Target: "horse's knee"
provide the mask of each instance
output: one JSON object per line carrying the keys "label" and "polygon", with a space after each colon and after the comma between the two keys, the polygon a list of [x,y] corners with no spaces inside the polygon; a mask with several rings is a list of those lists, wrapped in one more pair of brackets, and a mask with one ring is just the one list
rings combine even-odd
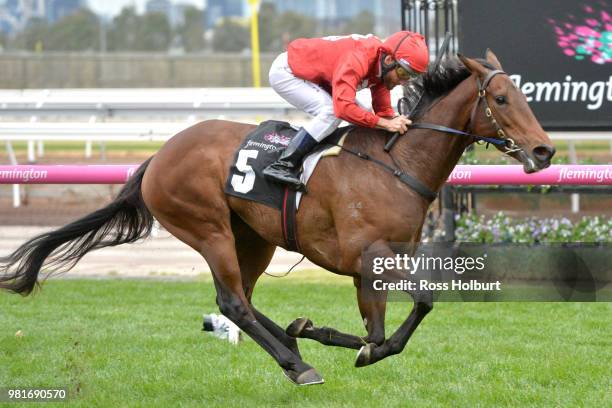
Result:
{"label": "horse's knee", "polygon": [[391,338],[386,342],[382,345],[381,349],[385,351],[384,354],[385,358],[387,356],[400,354],[403,351],[404,347],[400,342]]}
{"label": "horse's knee", "polygon": [[433,308],[433,302],[429,301],[425,302],[421,301],[420,302],[416,302],[415,307],[416,310],[419,314],[424,315],[428,314]]}
{"label": "horse's knee", "polygon": [[217,299],[217,303],[219,307],[220,312],[234,322],[235,324],[240,325],[240,321],[241,322],[245,321],[249,315],[249,309],[238,297],[232,297],[228,299]]}
{"label": "horse's knee", "polygon": [[369,333],[366,337],[367,344],[368,343],[373,343],[379,346],[383,344],[385,340],[385,337],[384,332],[378,331],[374,331],[376,332]]}

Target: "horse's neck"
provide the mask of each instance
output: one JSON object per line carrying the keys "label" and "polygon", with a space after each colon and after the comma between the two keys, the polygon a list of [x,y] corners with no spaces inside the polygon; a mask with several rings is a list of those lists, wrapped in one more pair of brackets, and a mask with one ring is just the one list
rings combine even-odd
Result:
{"label": "horse's neck", "polygon": [[[433,190],[437,192],[447,179],[460,158],[464,150],[471,141],[466,137],[447,134],[438,131],[417,129],[400,138],[394,151],[402,167],[418,178]],[[472,108],[476,98],[476,86],[474,77],[470,77],[463,81],[446,96],[439,100],[418,122],[431,123],[465,131],[468,125]]]}

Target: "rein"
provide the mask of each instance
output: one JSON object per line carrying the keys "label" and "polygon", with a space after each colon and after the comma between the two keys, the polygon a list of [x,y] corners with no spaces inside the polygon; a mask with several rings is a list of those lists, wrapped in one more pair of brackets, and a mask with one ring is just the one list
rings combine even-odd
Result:
{"label": "rein", "polygon": [[[412,123],[409,128],[426,129],[433,130],[454,135],[471,137],[479,141],[493,144],[502,148],[504,153],[508,154],[522,150],[511,137],[507,137],[503,129],[499,123],[495,118],[486,98],[486,89],[493,77],[499,74],[507,75],[507,73],[501,70],[491,70],[482,82],[477,77],[478,91],[478,99],[475,104],[470,117],[470,122],[472,122],[481,100],[485,103],[485,115],[488,117],[495,128],[498,137],[487,137],[455,129],[440,125],[427,123]],[[366,153],[355,151],[334,143],[327,143],[338,147],[346,152],[364,160],[373,162],[392,174],[431,203],[431,202],[437,198],[437,193],[433,191],[418,179],[411,175],[402,171],[398,163],[392,155],[390,151],[393,146],[399,137],[399,133],[395,133],[385,145],[384,149],[389,155],[396,167],[393,167],[379,160],[372,157]],[[398,110],[401,114],[401,109],[400,109],[403,97],[398,103]]]}
{"label": "rein", "polygon": [[[418,179],[407,173],[406,173],[399,169],[391,166],[384,162],[370,156],[369,154],[349,149],[341,145],[334,143],[325,143],[325,144],[338,147],[342,150],[361,159],[372,162],[378,165],[415,191],[420,195],[431,203],[437,198],[437,193],[433,191]],[[391,157],[395,165],[399,167],[393,157]]]}
{"label": "rein", "polygon": [[476,139],[481,141],[499,146],[505,146],[507,141],[496,138],[481,136],[477,135],[467,132],[439,125],[426,123],[414,123],[408,126],[411,128],[418,129],[428,129],[460,136],[465,136],[472,137]]}

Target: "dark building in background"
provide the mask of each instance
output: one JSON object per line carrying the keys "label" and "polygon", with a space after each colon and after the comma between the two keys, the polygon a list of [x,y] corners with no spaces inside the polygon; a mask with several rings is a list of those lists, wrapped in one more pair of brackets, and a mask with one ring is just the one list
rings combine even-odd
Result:
{"label": "dark building in background", "polygon": [[31,18],[39,18],[46,19],[46,5],[49,0],[31,0],[27,1],[21,0],[0,0],[0,31],[7,33],[14,33],[23,29]]}
{"label": "dark building in background", "polygon": [[87,7],[86,0],[46,0],[45,12],[47,21],[50,23],[53,23],[69,15],[74,13],[79,10]]}
{"label": "dark building in background", "polygon": [[[289,11],[313,18],[324,27],[335,28],[351,19],[361,12],[366,11],[374,15],[375,25],[374,33],[382,37],[400,29],[400,0],[259,0],[263,3],[269,3],[274,5],[280,14]],[[0,31],[8,33],[20,32],[31,18],[42,18],[49,22],[53,23],[78,10],[87,7],[87,0],[0,0]],[[247,0],[201,0],[201,8],[205,9],[203,25],[208,29],[215,27],[223,18],[243,18],[248,16]],[[181,25],[184,7],[169,0],[148,0],[145,6],[146,12],[159,12],[167,15],[172,26]],[[104,0],[88,0],[91,2]]]}
{"label": "dark building in background", "polygon": [[[264,0],[264,2],[274,4],[276,8],[277,12],[282,13],[289,11],[305,15],[311,17],[316,17],[317,13],[318,0],[305,1],[301,0]],[[327,2],[331,3],[334,1],[329,1]]]}
{"label": "dark building in background", "polygon": [[363,11],[367,11],[374,15],[375,15],[376,1],[370,0],[335,0],[336,6],[336,10],[335,17],[342,20],[351,18]]}
{"label": "dark building in background", "polygon": [[160,13],[169,15],[172,11],[172,3],[168,0],[148,0],[145,7],[145,11],[148,13]]}
{"label": "dark building in background", "polygon": [[175,5],[169,0],[147,0],[145,7],[145,13],[158,13],[163,14],[167,17],[168,21],[172,27],[176,27],[184,22],[183,15],[186,6],[182,4]]}
{"label": "dark building in background", "polygon": [[6,0],[3,2],[0,0],[0,31],[6,33],[10,33],[18,29],[18,25],[21,18],[21,12],[19,9],[19,0]]}
{"label": "dark building in background", "polygon": [[245,0],[208,0],[206,3],[206,26],[210,28],[216,26],[223,18],[238,17],[245,17]]}
{"label": "dark building in background", "polygon": [[364,11],[368,12],[374,16],[375,24],[375,33],[380,36],[385,36],[401,29],[400,0],[306,0],[261,0],[264,2],[274,4],[279,13],[290,11],[308,16],[316,19],[322,24],[327,25],[336,26],[353,18],[360,13]]}

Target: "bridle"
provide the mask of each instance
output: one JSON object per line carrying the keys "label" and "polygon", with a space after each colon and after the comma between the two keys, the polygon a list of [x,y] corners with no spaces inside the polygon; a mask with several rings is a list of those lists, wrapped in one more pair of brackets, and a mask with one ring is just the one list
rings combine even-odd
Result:
{"label": "bridle", "polygon": [[[486,89],[493,78],[497,75],[502,74],[507,75],[506,71],[498,70],[490,70],[482,82],[477,77],[478,97],[472,109],[468,126],[474,123],[476,114],[482,100],[485,107],[485,116],[490,120],[496,131],[497,137],[491,137],[483,136],[440,125],[427,123],[412,123],[408,128],[419,129],[428,129],[450,134],[454,135],[471,137],[475,139],[477,144],[479,142],[496,145],[503,153],[509,154],[522,151],[522,148],[518,146],[514,140],[508,136],[494,116],[486,97],[487,93]],[[399,133],[395,133],[384,147],[385,151],[389,152],[399,137]],[[398,102],[398,111],[402,113],[401,107],[406,98],[401,98]]]}
{"label": "bridle", "polygon": [[[478,92],[478,99],[472,111],[470,119],[470,124],[474,123],[474,117],[481,100],[483,101],[485,108],[485,116],[489,119],[496,130],[497,138],[487,138],[475,135],[474,135],[477,139],[484,140],[488,143],[492,143],[502,147],[503,153],[508,154],[522,150],[513,139],[507,136],[500,123],[495,118],[486,98],[486,89],[491,81],[496,75],[501,74],[507,75],[507,73],[501,70],[492,70],[487,75],[481,84],[480,78],[477,78]],[[491,141],[485,139],[492,139],[496,142]]]}
{"label": "bridle", "polygon": [[[512,138],[508,137],[500,124],[495,118],[487,100],[487,94],[486,89],[493,78],[497,75],[502,74],[507,75],[507,73],[501,70],[491,70],[482,82],[477,77],[478,93],[478,97],[472,109],[468,126],[474,123],[474,117],[482,100],[485,108],[485,116],[490,119],[491,123],[495,127],[497,137],[492,137],[482,136],[440,125],[425,123],[411,123],[410,128],[428,129],[450,134],[470,137],[476,139],[476,142],[484,142],[498,146],[504,153],[508,154],[516,152],[524,152],[522,148],[518,146]],[[395,167],[391,166],[380,160],[376,159],[365,153],[358,151],[354,151],[343,146],[333,143],[328,143],[339,147],[344,151],[365,160],[375,163],[396,177],[403,183],[407,185],[430,203],[437,197],[437,193],[431,189],[415,177],[403,171],[393,156],[390,151],[400,134],[396,132],[385,145],[384,149],[389,155]],[[401,108],[403,101],[407,102],[406,98],[401,98],[398,102],[398,112],[403,113]]]}

